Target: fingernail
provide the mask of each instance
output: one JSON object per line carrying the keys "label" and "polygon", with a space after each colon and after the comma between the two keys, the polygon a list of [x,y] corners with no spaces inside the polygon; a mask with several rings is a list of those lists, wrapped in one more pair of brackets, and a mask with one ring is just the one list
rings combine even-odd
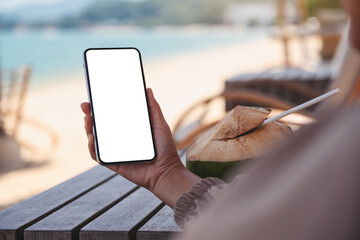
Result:
{"label": "fingernail", "polygon": [[151,97],[154,98],[152,89],[150,88],[148,88],[148,92]]}

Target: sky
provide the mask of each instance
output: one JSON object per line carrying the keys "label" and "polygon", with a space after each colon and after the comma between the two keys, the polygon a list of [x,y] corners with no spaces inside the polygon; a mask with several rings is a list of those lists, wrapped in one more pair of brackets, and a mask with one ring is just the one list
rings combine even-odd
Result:
{"label": "sky", "polygon": [[35,3],[48,3],[61,2],[65,0],[0,0],[0,11],[4,12],[5,11],[10,11],[22,6]]}
{"label": "sky", "polygon": [[[0,0],[0,12],[4,12],[11,11],[20,7],[32,4],[46,4],[62,2],[66,2],[66,0]],[[129,1],[143,1],[141,0],[126,0]]]}

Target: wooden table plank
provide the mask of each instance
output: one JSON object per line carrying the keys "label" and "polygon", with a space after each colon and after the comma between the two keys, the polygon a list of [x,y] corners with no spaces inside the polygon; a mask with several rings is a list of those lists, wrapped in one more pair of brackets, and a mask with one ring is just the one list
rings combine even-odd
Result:
{"label": "wooden table plank", "polygon": [[23,229],[24,229],[77,198],[93,188],[115,176],[115,173],[104,167],[100,166],[97,166],[50,189],[20,203],[0,213],[0,239],[23,239]]}
{"label": "wooden table plank", "polygon": [[106,182],[95,188],[89,192],[33,225],[23,231],[25,240],[44,239],[44,240],[49,239],[55,240],[60,239],[79,239],[79,231],[81,227],[87,224],[113,206],[133,191],[138,188],[135,184],[118,175]]}
{"label": "wooden table plank", "polygon": [[108,239],[106,240],[119,239],[136,239],[135,232],[159,210],[164,204],[150,192],[144,188],[140,188],[103,214],[84,227],[80,231],[80,239],[85,240]]}
{"label": "wooden table plank", "polygon": [[173,209],[166,205],[156,214],[142,227],[137,231],[137,240],[154,240],[173,239],[174,235],[180,233],[181,229],[177,225],[174,219],[173,214],[174,214]]}

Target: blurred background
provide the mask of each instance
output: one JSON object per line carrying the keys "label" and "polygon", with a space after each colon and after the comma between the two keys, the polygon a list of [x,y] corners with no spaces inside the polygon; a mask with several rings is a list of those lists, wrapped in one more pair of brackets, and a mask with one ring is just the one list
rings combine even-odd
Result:
{"label": "blurred background", "polygon": [[[266,71],[283,71],[290,68],[292,73],[315,72],[319,67],[332,61],[345,25],[346,17],[337,0],[136,0],[0,0],[0,211],[51,187],[96,165],[91,159],[87,150],[87,139],[83,129],[83,116],[79,106],[87,97],[82,65],[82,53],[88,47],[137,47],[142,53],[146,81],[148,87],[152,87],[167,120],[173,129],[182,113],[195,102],[220,93],[224,90],[227,81],[248,73],[262,73]],[[214,117],[221,117],[225,110],[223,101],[212,109]]]}

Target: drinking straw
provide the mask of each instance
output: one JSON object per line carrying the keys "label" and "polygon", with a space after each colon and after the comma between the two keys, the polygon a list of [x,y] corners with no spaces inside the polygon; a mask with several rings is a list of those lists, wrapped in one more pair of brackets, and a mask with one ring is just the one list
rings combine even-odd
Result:
{"label": "drinking straw", "polygon": [[288,110],[277,115],[273,117],[267,119],[259,126],[263,126],[277,120],[282,118],[288,115],[298,111],[302,110],[306,108],[322,101],[330,97],[339,93],[340,93],[340,89],[338,88],[331,91],[313,99],[306,102]]}

